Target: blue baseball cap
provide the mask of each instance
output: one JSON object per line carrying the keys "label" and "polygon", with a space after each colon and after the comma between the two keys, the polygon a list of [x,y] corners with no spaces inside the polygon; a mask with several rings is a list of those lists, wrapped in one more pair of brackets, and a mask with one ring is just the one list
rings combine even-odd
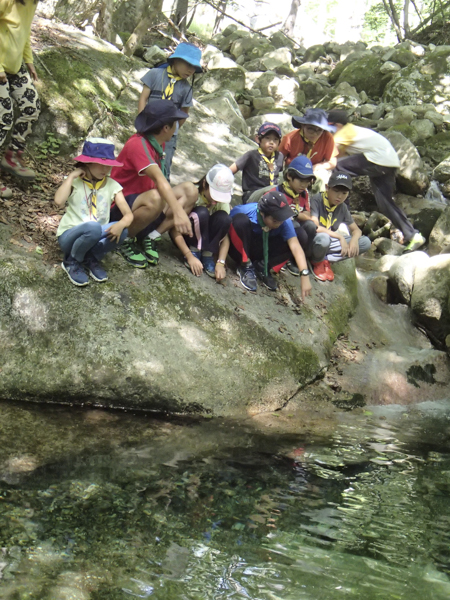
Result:
{"label": "blue baseball cap", "polygon": [[304,155],[295,157],[287,167],[287,170],[293,170],[297,172],[301,178],[305,179],[310,178],[316,179],[314,174],[313,167],[312,163],[308,157]]}
{"label": "blue baseball cap", "polygon": [[168,59],[169,61],[176,58],[182,59],[191,65],[195,67],[197,73],[202,73],[203,69],[200,62],[202,54],[200,49],[196,46],[194,44],[182,42],[177,47],[172,55]]}
{"label": "blue baseball cap", "polygon": [[141,113],[139,113],[135,120],[135,127],[137,132],[144,134],[150,131],[156,130],[173,121],[185,120],[189,115],[185,112],[177,108],[175,104],[170,100],[156,100],[147,104]]}

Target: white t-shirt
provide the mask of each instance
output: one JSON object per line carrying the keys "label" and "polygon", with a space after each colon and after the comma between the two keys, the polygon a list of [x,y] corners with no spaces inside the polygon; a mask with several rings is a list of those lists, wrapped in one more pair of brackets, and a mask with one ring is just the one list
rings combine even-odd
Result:
{"label": "white t-shirt", "polygon": [[348,123],[334,134],[334,138],[335,144],[341,147],[347,155],[364,154],[367,160],[377,165],[389,167],[400,167],[400,162],[397,153],[389,141],[380,134],[370,129],[358,126]]}

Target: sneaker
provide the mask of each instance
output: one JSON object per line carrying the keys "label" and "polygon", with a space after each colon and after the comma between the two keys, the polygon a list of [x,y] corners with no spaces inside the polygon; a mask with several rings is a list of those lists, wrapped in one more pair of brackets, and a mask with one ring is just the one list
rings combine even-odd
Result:
{"label": "sneaker", "polygon": [[253,292],[257,292],[257,284],[255,270],[251,264],[248,268],[242,265],[238,267],[237,272],[240,278],[240,282],[243,287],[248,290]]}
{"label": "sneaker", "polygon": [[61,263],[61,266],[68,276],[70,280],[74,285],[79,286],[86,286],[89,282],[89,278],[82,266],[75,258],[70,256]]}
{"label": "sneaker", "polygon": [[326,277],[328,281],[333,281],[334,279],[334,273],[331,268],[331,266],[328,260],[324,260],[324,268]]}
{"label": "sneaker", "polygon": [[295,276],[300,276],[300,271],[296,264],[290,261],[286,264],[286,270],[287,268],[288,272]]}
{"label": "sneaker", "polygon": [[312,266],[311,271],[313,275],[317,280],[322,281],[326,281],[328,280],[328,276],[326,271],[326,267],[325,262],[329,265],[328,261],[323,260],[323,261],[316,263],[312,263]]}
{"label": "sneaker", "polygon": [[4,199],[8,199],[12,197],[12,190],[9,188],[0,184],[0,198]]}
{"label": "sneaker", "polygon": [[123,258],[136,268],[145,268],[148,263],[147,258],[142,254],[140,252],[135,239],[126,238],[122,244],[118,247],[116,251],[121,254]]}
{"label": "sneaker", "polygon": [[406,253],[412,252],[416,250],[425,244],[426,240],[418,231],[411,239],[407,244],[403,252]]}
{"label": "sneaker", "polygon": [[87,269],[90,275],[95,281],[99,282],[103,282],[108,280],[108,276],[106,272],[100,263],[92,254],[85,255],[85,260],[83,264]]}
{"label": "sneaker", "polygon": [[213,256],[206,256],[202,255],[201,260],[205,271],[207,275],[213,278],[215,278],[215,261]]}
{"label": "sneaker", "polygon": [[7,150],[0,164],[2,170],[6,171],[14,175],[23,179],[31,181],[35,179],[36,175],[34,171],[26,167],[22,151]]}
{"label": "sneaker", "polygon": [[141,246],[143,250],[143,254],[147,260],[149,264],[153,265],[157,265],[159,261],[159,255],[157,249],[157,240],[146,237],[141,242]]}
{"label": "sneaker", "polygon": [[264,273],[264,268],[261,262],[255,263],[255,269],[257,277],[258,277],[269,290],[274,291],[278,290],[278,283],[275,279],[270,273],[270,270],[267,276]]}
{"label": "sneaker", "polygon": [[[191,251],[192,255],[199,260],[202,261],[202,252],[199,250],[195,251]],[[187,269],[191,270],[188,260],[185,257],[184,259],[184,264]]]}

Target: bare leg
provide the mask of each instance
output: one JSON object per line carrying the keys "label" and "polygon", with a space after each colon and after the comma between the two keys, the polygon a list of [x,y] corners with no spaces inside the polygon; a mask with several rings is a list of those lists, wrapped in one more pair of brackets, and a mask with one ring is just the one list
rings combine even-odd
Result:
{"label": "bare leg", "polygon": [[157,218],[162,211],[165,204],[157,190],[151,190],[138,196],[133,204],[132,210],[133,214],[133,221],[129,228],[129,237],[134,237],[148,225]]}

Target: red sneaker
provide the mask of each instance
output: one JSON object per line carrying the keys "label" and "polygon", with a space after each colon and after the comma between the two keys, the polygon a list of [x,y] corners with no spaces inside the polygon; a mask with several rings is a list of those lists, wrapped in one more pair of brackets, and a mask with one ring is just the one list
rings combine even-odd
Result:
{"label": "red sneaker", "polygon": [[10,173],[20,178],[31,181],[35,179],[36,175],[34,171],[28,168],[25,163],[23,156],[23,152],[19,151],[14,151],[9,149],[6,152],[0,164],[1,169]]}
{"label": "red sneaker", "polygon": [[320,262],[312,265],[315,278],[321,281],[327,281],[328,277],[326,273],[326,268],[325,263],[327,263],[329,268],[329,264],[328,261],[324,260]]}
{"label": "red sneaker", "polygon": [[331,268],[330,264],[328,260],[324,260],[323,262],[324,266],[324,270],[326,277],[327,280],[329,281],[333,281],[334,279],[334,273]]}

